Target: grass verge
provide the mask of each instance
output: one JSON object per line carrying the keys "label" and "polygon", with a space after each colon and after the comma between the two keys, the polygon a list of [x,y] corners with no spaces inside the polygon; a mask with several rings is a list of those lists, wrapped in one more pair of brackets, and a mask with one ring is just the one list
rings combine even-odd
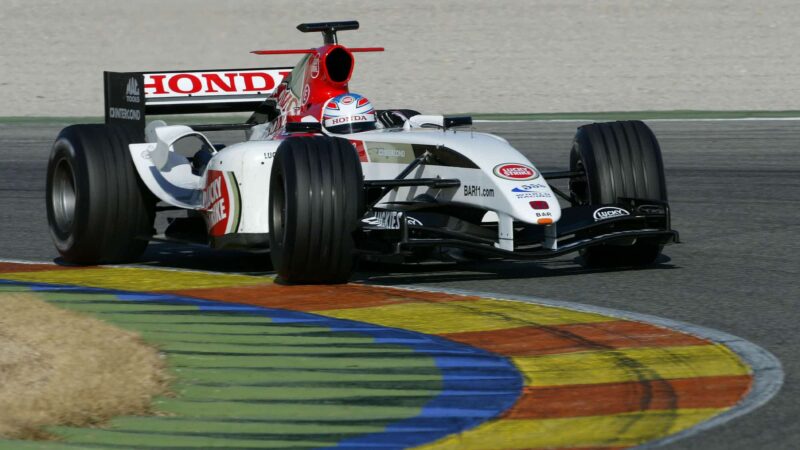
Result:
{"label": "grass verge", "polygon": [[143,343],[137,334],[117,328],[97,319],[50,305],[31,293],[0,293],[0,437],[15,439],[53,439],[52,435],[44,431],[44,427],[55,425],[84,426],[98,425],[115,416],[149,414],[152,397],[166,392],[169,380],[164,363],[157,350]]}

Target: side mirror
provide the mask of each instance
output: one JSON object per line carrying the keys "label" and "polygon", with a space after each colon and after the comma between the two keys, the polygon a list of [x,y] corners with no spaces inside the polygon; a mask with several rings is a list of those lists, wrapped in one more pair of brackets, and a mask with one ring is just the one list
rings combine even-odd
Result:
{"label": "side mirror", "polygon": [[457,126],[473,125],[473,121],[471,116],[452,116],[450,117],[444,117],[443,123],[443,127],[446,129]]}

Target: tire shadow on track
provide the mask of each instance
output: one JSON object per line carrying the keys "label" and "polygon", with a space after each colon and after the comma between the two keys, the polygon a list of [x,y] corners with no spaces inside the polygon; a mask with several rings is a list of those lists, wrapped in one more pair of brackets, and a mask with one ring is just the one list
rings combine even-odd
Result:
{"label": "tire shadow on track", "polygon": [[[409,285],[424,283],[536,278],[553,278],[592,274],[631,271],[662,271],[675,270],[681,267],[672,264],[669,256],[662,254],[654,264],[645,267],[599,268],[584,268],[580,257],[540,261],[511,261],[495,260],[401,264],[361,262],[351,281],[389,286],[402,284]],[[211,250],[206,247],[155,242],[150,245],[138,264],[149,267],[197,270],[254,275],[274,275],[268,252],[256,253],[228,250]],[[55,264],[64,264],[60,259],[55,259]]]}
{"label": "tire shadow on track", "polygon": [[681,269],[670,263],[671,259],[665,255],[661,255],[655,264],[646,267],[592,268],[581,267],[580,256],[570,260],[532,261],[480,261],[460,263],[412,264],[399,265],[391,264],[371,264],[369,271],[360,271],[354,276],[353,281],[387,286],[398,285],[413,285],[423,283],[434,283],[468,281],[479,281],[568,277],[580,275],[634,271],[665,271]]}

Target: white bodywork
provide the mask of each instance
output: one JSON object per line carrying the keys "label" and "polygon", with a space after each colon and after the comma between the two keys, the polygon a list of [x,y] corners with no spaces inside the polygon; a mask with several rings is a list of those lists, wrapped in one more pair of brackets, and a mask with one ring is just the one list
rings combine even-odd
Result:
{"label": "white bodywork", "polygon": [[[419,154],[421,147],[463,156],[459,165],[476,167],[454,167],[449,165],[421,164],[407,178],[428,178],[459,179],[462,185],[457,188],[401,187],[391,191],[375,206],[379,207],[393,201],[409,201],[424,194],[445,203],[472,205],[497,213],[499,225],[498,248],[513,249],[513,221],[544,225],[557,223],[562,213],[557,200],[547,183],[531,163],[502,138],[484,133],[423,128],[418,128],[425,123],[441,123],[441,116],[417,116],[408,121],[403,129],[384,129],[342,136],[350,140],[359,152],[366,180],[393,179]],[[281,140],[267,140],[263,125],[254,127],[249,133],[251,140],[231,145],[215,153],[202,175],[193,175],[189,160],[175,152],[173,144],[178,140],[189,135],[201,135],[182,125],[169,126],[158,120],[147,126],[147,144],[130,144],[130,151],[139,174],[146,185],[159,199],[171,205],[203,212],[211,236],[235,233],[268,233],[269,180],[274,156]],[[534,209],[531,201],[543,201],[548,203],[546,209]],[[532,175],[516,165],[526,166],[533,170]],[[503,173],[511,173],[512,177],[502,177]]]}

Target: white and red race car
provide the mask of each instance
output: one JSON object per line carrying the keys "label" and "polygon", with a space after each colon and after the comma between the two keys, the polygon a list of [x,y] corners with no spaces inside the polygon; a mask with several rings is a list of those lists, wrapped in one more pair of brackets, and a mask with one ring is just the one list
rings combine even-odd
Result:
{"label": "white and red race car", "polygon": [[[347,89],[354,67],[353,53],[379,51],[383,48],[349,48],[337,43],[337,31],[358,29],[357,21],[301,24],[299,31],[323,33],[324,45],[315,49],[255,51],[259,54],[301,54],[301,61],[293,68],[282,68],[134,73],[105,73],[106,124],[69,126],[61,131],[52,149],[47,176],[47,214],[54,243],[65,261],[78,264],[134,262],[152,239],[200,242],[215,248],[268,249],[279,278],[290,283],[338,283],[348,281],[357,258],[413,260],[461,255],[527,259],[547,258],[579,250],[589,265],[643,265],[655,261],[665,243],[677,242],[678,234],[672,230],[660,147],[649,127],[638,121],[588,124],[579,128],[571,149],[569,171],[542,173],[503,138],[463,128],[472,124],[471,118],[423,115],[411,110],[374,110],[367,99]],[[210,113],[252,111],[250,118],[242,124],[168,125],[162,120],[145,121],[147,115]],[[210,142],[207,133],[220,130],[243,130],[247,140],[226,147]],[[185,211],[159,235],[154,235],[155,212]],[[552,179],[569,179],[569,193],[551,186]],[[184,152],[187,142],[196,148]]]}

